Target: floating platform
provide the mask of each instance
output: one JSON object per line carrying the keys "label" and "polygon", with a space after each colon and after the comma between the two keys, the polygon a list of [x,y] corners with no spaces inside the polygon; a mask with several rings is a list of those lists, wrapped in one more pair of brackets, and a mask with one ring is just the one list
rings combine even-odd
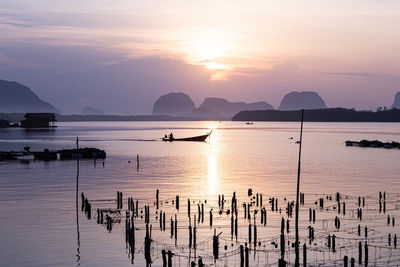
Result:
{"label": "floating platform", "polygon": [[29,156],[33,155],[33,160],[38,160],[51,161],[60,159],[61,160],[66,160],[79,158],[80,159],[106,159],[106,151],[96,148],[92,148],[84,147],[86,148],[75,149],[71,149],[53,150],[45,149],[42,151],[32,151],[27,150],[18,152],[14,151],[4,152],[0,151],[0,160],[16,160],[21,159],[21,157]]}
{"label": "floating platform", "polygon": [[389,149],[396,148],[400,149],[400,143],[398,142],[382,142],[377,140],[369,141],[370,140],[352,141],[349,140],[345,142],[347,147],[348,146],[366,147],[383,148]]}
{"label": "floating platform", "polygon": [[85,147],[86,148],[76,149],[67,149],[59,150],[58,152],[60,155],[60,159],[62,160],[71,159],[75,159],[78,157],[84,159],[105,159],[106,157],[106,151],[95,148],[91,148]]}

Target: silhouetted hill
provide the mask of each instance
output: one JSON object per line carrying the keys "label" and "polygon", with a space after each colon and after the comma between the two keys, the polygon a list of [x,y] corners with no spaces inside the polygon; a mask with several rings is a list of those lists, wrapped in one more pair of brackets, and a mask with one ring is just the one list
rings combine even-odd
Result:
{"label": "silhouetted hill", "polygon": [[397,92],[394,99],[394,104],[393,102],[392,108],[395,108],[400,109],[400,92]]}
{"label": "silhouetted hill", "polygon": [[187,94],[181,93],[169,93],[162,96],[154,103],[152,113],[154,115],[161,115],[182,116],[186,116],[190,114],[193,109],[195,109],[195,105],[191,99]]}
{"label": "silhouetted hill", "polygon": [[280,110],[290,110],[311,109],[321,109],[326,108],[326,105],[323,99],[315,92],[298,92],[294,91],[289,93],[285,95],[280,104],[279,109]]}
{"label": "silhouetted hill", "polygon": [[218,112],[215,112],[207,109],[203,107],[200,107],[193,110],[192,109],[191,116],[193,117],[202,118],[219,119],[220,115]]}
{"label": "silhouetted hill", "polygon": [[[305,110],[304,119],[306,121],[321,122],[400,122],[400,110],[396,109],[378,111],[374,112],[370,111],[357,111],[353,109],[337,108],[329,108],[325,109]],[[294,111],[263,110],[265,111],[241,111],[232,118],[233,121],[300,121],[301,117],[301,112],[298,110]]]}
{"label": "silhouetted hill", "polygon": [[265,102],[246,103],[244,102],[230,102],[223,98],[206,98],[199,108],[192,111],[192,116],[201,117],[216,117],[214,116],[223,117],[231,117],[240,111],[247,110],[268,110],[273,109],[273,106]]}
{"label": "silhouetted hill", "polygon": [[[61,115],[57,114],[57,121],[114,121],[192,121],[197,120],[201,121],[201,119],[194,119],[191,117],[180,117],[176,116],[158,115]],[[11,116],[3,116],[6,119]],[[1,119],[3,114],[0,114]]]}
{"label": "silhouetted hill", "polygon": [[105,111],[104,113],[102,110],[94,108],[90,106],[85,106],[82,110],[81,114],[84,115],[105,115]]}
{"label": "silhouetted hill", "polygon": [[[56,114],[56,118],[58,122],[88,121],[199,121],[203,120],[202,118],[184,117],[173,116],[161,115],[75,115],[77,114],[69,115],[64,115]],[[11,122],[18,122],[24,118],[25,113],[0,113],[0,120],[2,119],[7,120]]]}
{"label": "silhouetted hill", "polygon": [[0,112],[59,112],[54,106],[49,103],[44,101],[37,96],[31,89],[24,85],[13,81],[0,80]]}

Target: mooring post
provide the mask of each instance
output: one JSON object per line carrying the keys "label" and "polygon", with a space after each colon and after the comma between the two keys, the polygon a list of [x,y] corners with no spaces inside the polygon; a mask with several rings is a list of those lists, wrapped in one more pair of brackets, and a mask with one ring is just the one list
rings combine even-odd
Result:
{"label": "mooring post", "polygon": [[219,255],[219,236],[216,235],[216,229],[214,229],[213,244],[213,252],[214,260],[218,259]]}
{"label": "mooring post", "polygon": [[259,207],[259,193],[257,193],[256,196],[256,206]]}
{"label": "mooring post", "polygon": [[175,221],[174,225],[175,229],[174,238],[175,236],[175,243],[177,240],[177,228],[178,230],[177,225],[177,214],[175,214]]}
{"label": "mooring post", "polygon": [[281,267],[286,267],[286,261],[283,259],[279,259],[278,262],[278,266]]}
{"label": "mooring post", "polygon": [[209,213],[210,215],[210,229],[211,229],[213,221],[213,219],[212,208]]}
{"label": "mooring post", "polygon": [[159,207],[159,191],[157,188],[156,193],[156,208],[158,211]]}
{"label": "mooring post", "polygon": [[201,222],[204,223],[204,205],[202,202],[201,207]]}
{"label": "mooring post", "polygon": [[188,213],[188,217],[190,218],[190,199],[188,199],[188,204],[186,205],[188,205],[187,209]]}
{"label": "mooring post", "polygon": [[234,224],[233,213],[231,216],[231,240],[233,240],[234,228]]}
{"label": "mooring post", "polygon": [[163,231],[165,231],[166,225],[166,221],[165,217],[166,215],[164,211],[163,213]]}
{"label": "mooring post", "polygon": [[192,231],[191,220],[189,217],[189,224],[188,228],[189,232],[189,248],[193,247],[192,246]]}
{"label": "mooring post", "polygon": [[244,249],[243,245],[240,245],[240,267],[244,267]]}
{"label": "mooring post", "polygon": [[194,221],[193,236],[193,248],[196,249],[196,215],[194,215]]}
{"label": "mooring post", "polygon": [[172,253],[169,249],[168,254],[168,267],[172,267]]}
{"label": "mooring post", "polygon": [[236,216],[235,221],[235,237],[237,243],[238,233],[238,219]]}
{"label": "mooring post", "polygon": [[249,249],[246,245],[245,250],[245,267],[249,267]]}
{"label": "mooring post", "polygon": [[251,231],[252,231],[251,227],[251,223],[249,223],[248,230],[248,239],[249,247],[251,245],[252,237]]}
{"label": "mooring post", "polygon": [[316,218],[316,211],[317,210],[313,209],[313,224],[315,224]]}
{"label": "mooring post", "polygon": [[167,263],[166,252],[165,250],[162,250],[162,257],[163,263],[163,267],[167,267]]}
{"label": "mooring post", "polygon": [[171,215],[170,221],[170,225],[171,225],[170,230],[171,240],[173,238],[174,228],[174,223]]}
{"label": "mooring post", "polygon": [[281,257],[282,261],[284,259],[285,251],[285,237],[283,233],[280,236],[280,243],[281,253]]}

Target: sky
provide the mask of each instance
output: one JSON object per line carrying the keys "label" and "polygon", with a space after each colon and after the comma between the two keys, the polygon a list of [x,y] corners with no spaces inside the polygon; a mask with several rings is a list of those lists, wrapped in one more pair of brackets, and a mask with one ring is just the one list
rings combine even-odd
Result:
{"label": "sky", "polygon": [[260,1],[224,0],[202,1],[180,0],[147,1],[125,0],[1,0],[0,7],[0,79],[13,80],[26,84],[42,98],[51,102],[65,113],[77,113],[87,104],[110,113],[125,114],[148,114],[157,98],[168,92],[186,92],[198,106],[205,97],[223,97],[233,101],[265,101],[277,107],[285,94],[291,91],[317,91],[330,108],[339,106],[360,109],[374,109],[379,106],[392,106],[394,95],[400,88],[400,0],[303,0]]}

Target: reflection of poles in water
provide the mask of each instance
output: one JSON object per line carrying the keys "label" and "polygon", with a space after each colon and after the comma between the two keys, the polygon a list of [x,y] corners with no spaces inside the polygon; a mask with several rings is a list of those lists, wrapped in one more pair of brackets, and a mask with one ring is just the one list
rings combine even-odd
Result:
{"label": "reflection of poles in water", "polygon": [[80,264],[80,240],[79,221],[78,204],[78,200],[79,182],[79,157],[78,153],[79,149],[79,141],[77,136],[76,143],[77,151],[76,155],[77,161],[77,167],[76,186],[76,217],[77,235],[77,266],[81,265]]}
{"label": "reflection of poles in water", "polygon": [[298,227],[299,213],[299,196],[300,180],[301,160],[302,137],[303,130],[304,110],[305,109],[302,109],[301,114],[301,123],[300,138],[299,149],[298,166],[297,183],[296,200],[296,204],[295,225],[295,267],[299,267],[299,231]]}

